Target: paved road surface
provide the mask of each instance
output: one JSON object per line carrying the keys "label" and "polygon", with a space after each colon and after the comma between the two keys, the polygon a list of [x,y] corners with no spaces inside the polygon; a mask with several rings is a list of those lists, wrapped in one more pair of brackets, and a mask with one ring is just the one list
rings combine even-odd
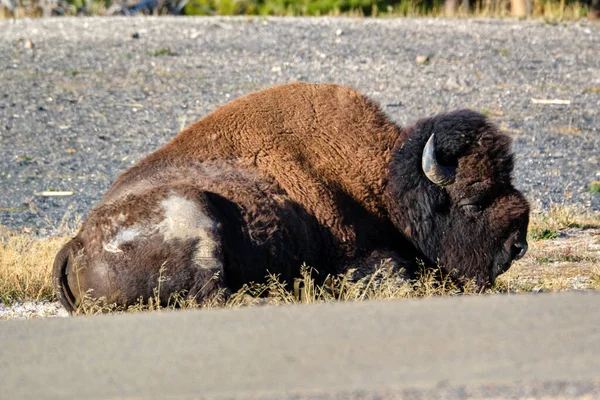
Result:
{"label": "paved road surface", "polygon": [[235,398],[303,399],[336,398],[342,399],[441,398],[599,397],[600,387],[600,294],[574,294],[446,298],[408,301],[351,303],[288,307],[268,307],[226,310],[173,312],[27,321],[8,321],[0,324],[0,399],[168,399]]}

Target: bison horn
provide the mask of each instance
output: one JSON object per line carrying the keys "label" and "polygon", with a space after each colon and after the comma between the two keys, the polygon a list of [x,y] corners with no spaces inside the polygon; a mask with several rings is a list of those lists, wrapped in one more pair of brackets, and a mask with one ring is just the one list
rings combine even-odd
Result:
{"label": "bison horn", "polygon": [[456,174],[456,168],[440,165],[435,156],[435,149],[434,140],[435,134],[432,134],[425,145],[422,156],[422,168],[427,178],[432,182],[440,186],[445,186],[454,182]]}

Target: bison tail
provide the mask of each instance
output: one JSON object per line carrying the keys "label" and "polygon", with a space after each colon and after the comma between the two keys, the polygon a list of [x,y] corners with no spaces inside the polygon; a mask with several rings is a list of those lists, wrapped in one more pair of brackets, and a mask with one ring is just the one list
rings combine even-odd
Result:
{"label": "bison tail", "polygon": [[57,297],[59,301],[69,313],[73,313],[76,309],[76,299],[68,283],[68,269],[74,265],[74,258],[76,257],[77,253],[82,247],[81,243],[76,239],[71,239],[68,243],[64,245],[55,258],[53,266],[53,286]]}

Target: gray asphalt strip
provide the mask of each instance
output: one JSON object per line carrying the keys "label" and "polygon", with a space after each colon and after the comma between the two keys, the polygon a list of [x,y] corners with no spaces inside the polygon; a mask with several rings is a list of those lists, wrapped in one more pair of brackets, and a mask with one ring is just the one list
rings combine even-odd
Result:
{"label": "gray asphalt strip", "polygon": [[426,390],[444,385],[524,385],[537,382],[600,382],[600,294],[576,294],[442,298],[418,300],[216,310],[206,310],[86,317],[50,320],[10,321],[1,323],[0,374],[1,397],[7,399],[206,398],[224,397],[253,398],[264,396],[275,398],[329,395],[339,393],[374,393],[407,389]]}

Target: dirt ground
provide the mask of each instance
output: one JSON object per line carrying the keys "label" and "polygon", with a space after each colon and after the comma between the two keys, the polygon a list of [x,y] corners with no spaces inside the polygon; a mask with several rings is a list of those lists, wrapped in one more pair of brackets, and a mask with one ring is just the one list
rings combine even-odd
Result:
{"label": "dirt ground", "polygon": [[[178,131],[229,100],[255,90],[291,81],[332,82],[352,86],[379,102],[392,119],[405,126],[430,115],[460,108],[471,108],[489,116],[513,137],[516,156],[515,184],[531,199],[534,209],[547,210],[554,204],[574,206],[586,211],[600,211],[600,194],[590,191],[591,183],[600,180],[600,25],[588,22],[550,23],[540,20],[442,19],[254,18],[114,18],[61,18],[45,20],[0,20],[0,225],[44,235],[56,233],[80,219],[99,200],[117,174],[173,137]],[[70,195],[54,197],[42,196],[44,191],[63,191]]]}

